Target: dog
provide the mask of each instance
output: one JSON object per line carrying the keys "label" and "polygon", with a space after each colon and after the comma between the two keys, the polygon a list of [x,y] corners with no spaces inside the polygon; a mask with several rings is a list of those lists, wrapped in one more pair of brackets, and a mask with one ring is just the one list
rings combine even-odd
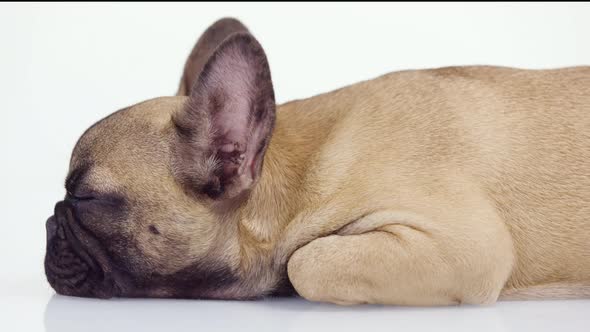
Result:
{"label": "dog", "polygon": [[46,223],[47,241],[45,268],[47,280],[58,294],[98,298],[127,297],[241,299],[297,295],[309,300],[347,305],[369,303],[416,306],[495,303],[498,299],[576,298],[590,297],[590,67],[532,70],[488,66],[454,67],[396,72],[306,99],[276,106],[269,65],[263,48],[242,23],[227,17],[212,24],[199,39],[186,63],[177,96],[152,99],[117,111],[88,128],[74,147],[65,186],[67,193]]}

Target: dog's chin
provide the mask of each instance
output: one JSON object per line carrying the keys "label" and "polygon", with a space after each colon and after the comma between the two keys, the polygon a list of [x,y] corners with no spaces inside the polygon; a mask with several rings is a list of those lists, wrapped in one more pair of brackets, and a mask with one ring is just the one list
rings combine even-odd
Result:
{"label": "dog's chin", "polygon": [[69,202],[65,201],[56,204],[54,216],[48,219],[46,226],[47,230],[47,247],[45,259],[45,270],[48,281],[54,290],[59,294],[70,296],[102,298],[108,298],[121,296],[121,281],[118,281],[109,258],[97,239],[81,228],[75,219],[73,208]]}

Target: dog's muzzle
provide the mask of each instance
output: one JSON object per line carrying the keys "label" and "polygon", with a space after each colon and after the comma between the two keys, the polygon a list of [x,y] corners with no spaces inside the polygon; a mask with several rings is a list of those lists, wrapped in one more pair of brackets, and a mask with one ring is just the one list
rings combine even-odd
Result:
{"label": "dog's muzzle", "polygon": [[82,228],[75,218],[73,206],[67,201],[61,201],[55,205],[54,215],[46,221],[47,243],[45,262],[45,270],[48,281],[57,293],[64,295],[87,297],[109,298],[120,295],[108,257],[101,246],[95,238]]}

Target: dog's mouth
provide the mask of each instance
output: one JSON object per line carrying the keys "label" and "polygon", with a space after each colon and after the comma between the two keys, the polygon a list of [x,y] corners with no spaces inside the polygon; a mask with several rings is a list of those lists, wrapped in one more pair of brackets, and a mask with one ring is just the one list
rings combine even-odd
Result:
{"label": "dog's mouth", "polygon": [[67,201],[56,203],[54,215],[46,221],[47,239],[47,244],[45,262],[45,270],[48,281],[57,293],[64,295],[86,297],[109,298],[121,295],[121,287],[109,258],[97,239],[82,228],[76,219],[73,206]]}
{"label": "dog's mouth", "polygon": [[236,282],[235,276],[230,272],[222,268],[203,269],[200,262],[170,275],[151,274],[145,275],[137,275],[124,268],[124,264],[111,254],[106,247],[92,231],[87,230],[76,214],[76,210],[70,201],[66,200],[56,203],[54,215],[46,221],[47,243],[45,262],[45,271],[48,282],[59,295],[96,298],[129,297],[166,297],[189,298],[216,298],[221,296],[211,295],[223,287],[228,287]]}

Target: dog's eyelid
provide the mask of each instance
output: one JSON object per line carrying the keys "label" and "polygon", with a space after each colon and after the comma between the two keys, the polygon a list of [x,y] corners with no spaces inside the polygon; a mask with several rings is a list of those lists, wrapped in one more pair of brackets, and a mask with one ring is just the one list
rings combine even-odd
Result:
{"label": "dog's eyelid", "polygon": [[90,189],[83,185],[80,185],[73,189],[76,189],[74,190],[68,190],[66,189],[68,195],[73,198],[80,200],[84,200],[97,199],[102,197],[105,196],[105,195],[94,190]]}
{"label": "dog's eyelid", "polygon": [[79,201],[92,200],[96,199],[96,197],[92,195],[85,194],[71,193],[68,192],[68,196],[73,200]]}
{"label": "dog's eyelid", "polygon": [[98,201],[102,203],[115,204],[122,204],[125,200],[123,197],[115,193],[109,192],[100,192],[88,190],[80,190],[74,193],[70,196],[75,200],[80,202],[83,201]]}
{"label": "dog's eyelid", "polygon": [[82,193],[76,193],[75,195],[71,195],[74,197],[81,200],[87,200],[99,198],[97,197],[99,196],[94,193],[88,192],[84,192]]}
{"label": "dog's eyelid", "polygon": [[67,176],[65,183],[65,188],[68,194],[74,196],[72,195],[77,193],[80,189],[84,187],[83,182],[88,172],[89,166],[83,166],[75,169]]}

